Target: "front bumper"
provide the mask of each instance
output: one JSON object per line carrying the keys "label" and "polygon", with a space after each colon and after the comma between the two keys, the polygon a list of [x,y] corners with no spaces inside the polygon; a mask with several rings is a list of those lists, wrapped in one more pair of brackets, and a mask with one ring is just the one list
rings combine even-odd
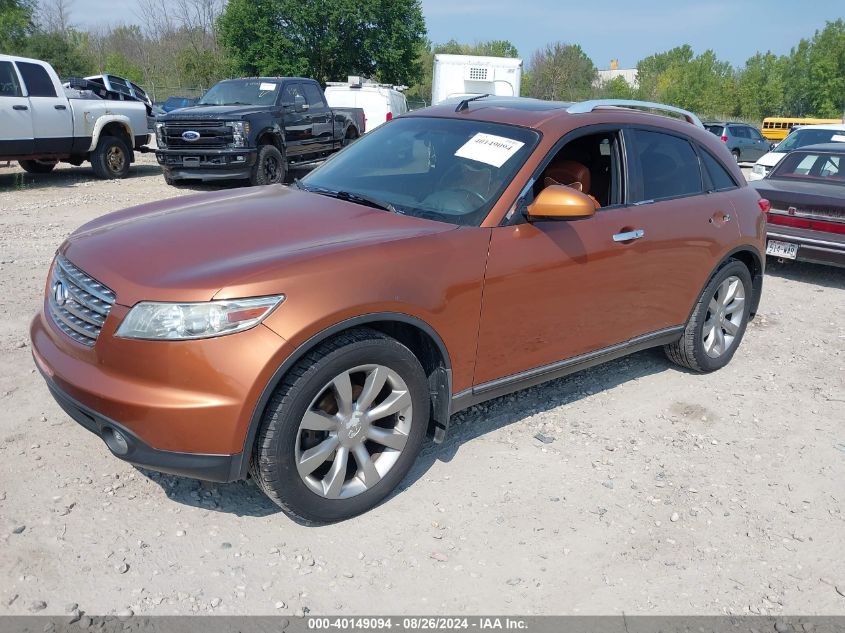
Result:
{"label": "front bumper", "polygon": [[42,372],[52,396],[63,410],[78,423],[102,439],[111,452],[117,457],[132,464],[161,472],[192,478],[225,483],[243,478],[244,464],[250,458],[242,453],[234,454],[199,454],[159,450],[150,446],[124,426],[102,415],[77,401],[61,390],[47,375]]}
{"label": "front bumper", "polygon": [[800,245],[795,260],[841,267],[845,267],[845,236],[838,235],[819,231],[769,224],[767,232],[767,238]]}
{"label": "front bumper", "polygon": [[248,148],[191,150],[187,147],[177,149],[157,149],[156,156],[158,163],[167,170],[173,179],[190,179],[213,180],[249,178],[257,156],[257,150]]}
{"label": "front bumper", "polygon": [[[95,344],[91,348],[76,342],[59,329],[44,310],[35,317],[30,328],[33,358],[58,403],[73,418],[103,439],[118,458],[156,470],[215,481],[232,481],[246,476],[251,449],[246,442],[262,393],[285,355],[285,340],[263,325],[236,334],[195,341],[145,341],[117,338],[113,334],[129,308],[114,304]],[[121,454],[109,441],[116,429],[126,440],[127,450]]]}

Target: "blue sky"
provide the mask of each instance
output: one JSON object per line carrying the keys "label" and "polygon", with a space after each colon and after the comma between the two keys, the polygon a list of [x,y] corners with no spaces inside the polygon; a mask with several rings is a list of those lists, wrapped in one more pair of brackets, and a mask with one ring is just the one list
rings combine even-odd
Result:
{"label": "blue sky", "polygon": [[[777,54],[786,53],[801,37],[809,37],[827,21],[845,17],[845,3],[841,0],[717,0],[692,2],[688,0],[472,0],[422,0],[430,38],[437,43],[453,39],[466,42],[505,38],[513,42],[527,61],[536,49],[556,40],[580,44],[599,68],[606,68],[611,58],[618,58],[622,67],[631,67],[642,57],[688,42],[698,53],[712,47],[720,59],[739,65],[756,52],[770,50]],[[137,0],[72,0],[72,22],[85,26],[119,22],[136,22]]]}

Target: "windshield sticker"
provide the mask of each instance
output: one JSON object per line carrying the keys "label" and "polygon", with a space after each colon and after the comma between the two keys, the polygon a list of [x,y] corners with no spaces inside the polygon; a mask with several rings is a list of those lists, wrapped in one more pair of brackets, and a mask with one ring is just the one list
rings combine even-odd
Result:
{"label": "windshield sticker", "polygon": [[267,82],[261,82],[259,88],[262,91],[274,91],[277,87],[278,84]]}
{"label": "windshield sticker", "polygon": [[454,156],[481,162],[499,168],[510,158],[524,146],[523,142],[518,141],[504,137],[482,133],[478,133],[455,152]]}
{"label": "windshield sticker", "polygon": [[845,142],[845,135],[841,135],[837,134],[838,135],[833,135],[831,138],[832,141],[839,142]]}

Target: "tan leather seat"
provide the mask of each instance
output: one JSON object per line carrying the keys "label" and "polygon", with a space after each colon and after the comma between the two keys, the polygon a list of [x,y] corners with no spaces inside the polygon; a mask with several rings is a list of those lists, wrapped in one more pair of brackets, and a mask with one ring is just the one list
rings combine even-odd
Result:
{"label": "tan leather seat", "polygon": [[595,204],[597,209],[601,206],[595,197],[590,194],[591,178],[589,169],[579,162],[572,160],[563,160],[554,162],[547,167],[544,172],[544,186],[557,185],[562,185],[571,186],[579,190],[589,196]]}

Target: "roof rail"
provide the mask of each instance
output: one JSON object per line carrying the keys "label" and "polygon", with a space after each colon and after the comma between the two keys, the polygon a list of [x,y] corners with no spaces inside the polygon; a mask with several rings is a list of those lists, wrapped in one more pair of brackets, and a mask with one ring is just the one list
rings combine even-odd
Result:
{"label": "roof rail", "polygon": [[616,107],[645,108],[673,113],[680,115],[688,122],[698,127],[703,128],[702,122],[695,114],[683,109],[659,103],[634,100],[608,99],[601,99],[597,100],[591,100],[575,103],[568,107],[566,111],[571,114],[588,113],[597,108],[606,107]]}

